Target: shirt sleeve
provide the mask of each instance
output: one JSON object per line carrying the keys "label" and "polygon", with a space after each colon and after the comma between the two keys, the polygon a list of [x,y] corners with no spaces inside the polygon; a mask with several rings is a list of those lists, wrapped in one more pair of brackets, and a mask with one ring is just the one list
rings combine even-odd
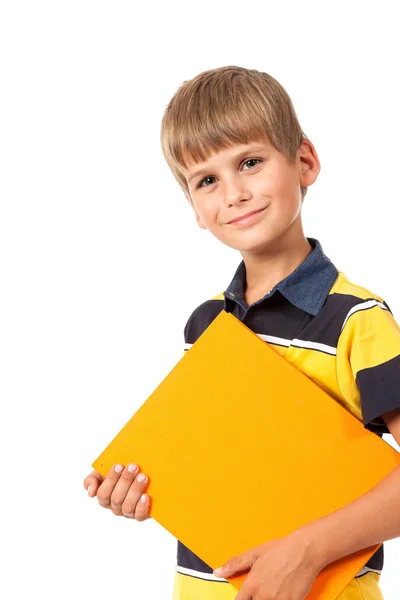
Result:
{"label": "shirt sleeve", "polygon": [[358,403],[364,426],[372,431],[382,433],[390,433],[381,416],[387,412],[400,407],[400,329],[391,312],[388,305],[381,299],[372,298],[362,301],[351,309],[344,322],[337,347],[337,356],[338,382],[346,401],[354,404]]}

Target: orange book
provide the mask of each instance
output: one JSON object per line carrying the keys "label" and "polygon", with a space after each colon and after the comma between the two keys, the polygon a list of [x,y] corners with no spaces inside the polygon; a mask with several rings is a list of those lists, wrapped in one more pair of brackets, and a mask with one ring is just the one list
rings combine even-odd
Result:
{"label": "orange book", "polygon": [[[400,463],[400,454],[383,440],[363,427],[362,423],[304,374],[289,363],[232,314],[222,311],[185,354],[93,464],[94,468],[105,476],[114,464],[135,462],[149,477],[148,493],[152,500],[151,516],[214,569],[232,557],[270,540],[285,536],[301,526],[336,510],[356,499],[372,488]],[[334,600],[379,547],[379,544],[338,560],[320,572],[306,600]],[[239,590],[247,575],[241,574],[228,579]]]}

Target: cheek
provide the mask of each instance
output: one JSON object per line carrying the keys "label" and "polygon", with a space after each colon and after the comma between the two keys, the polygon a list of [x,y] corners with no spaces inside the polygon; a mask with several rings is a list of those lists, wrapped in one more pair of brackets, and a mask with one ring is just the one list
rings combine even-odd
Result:
{"label": "cheek", "polygon": [[271,196],[272,200],[289,211],[294,209],[301,200],[301,191],[299,182],[296,178],[295,174],[291,171],[285,170],[280,171],[278,170],[267,184],[265,189],[269,191]]}
{"label": "cheek", "polygon": [[252,189],[253,194],[262,197],[279,198],[287,193],[287,191],[291,184],[288,180],[288,174],[277,168],[272,168],[267,172],[260,174],[260,177],[255,180]]}
{"label": "cheek", "polygon": [[287,195],[289,189],[293,189],[295,187],[296,175],[296,170],[288,166],[285,160],[281,156],[269,162],[265,169],[261,174],[261,181],[256,183],[261,186],[264,191],[264,194],[274,196]]}
{"label": "cheek", "polygon": [[212,224],[215,220],[216,216],[214,211],[209,207],[205,208],[203,207],[201,210],[201,216],[204,222],[208,224]]}
{"label": "cheek", "polygon": [[200,213],[204,218],[205,220],[210,221],[215,221],[218,217],[219,212],[219,208],[223,203],[219,197],[214,194],[212,196],[210,193],[209,197],[205,196],[199,203],[199,209]]}
{"label": "cheek", "polygon": [[278,182],[276,176],[269,176],[265,175],[253,180],[251,188],[253,195],[261,197],[266,196],[272,197],[279,187]]}
{"label": "cheek", "polygon": [[271,201],[270,210],[271,220],[277,223],[281,223],[292,222],[298,215],[301,209],[301,193],[300,186],[297,190],[295,183],[293,181],[289,182],[283,178],[275,182],[276,186],[271,193]]}
{"label": "cheek", "polygon": [[202,222],[206,227],[207,229],[211,230],[215,229],[218,222],[218,217],[215,211],[209,207],[201,206],[196,209],[199,216]]}

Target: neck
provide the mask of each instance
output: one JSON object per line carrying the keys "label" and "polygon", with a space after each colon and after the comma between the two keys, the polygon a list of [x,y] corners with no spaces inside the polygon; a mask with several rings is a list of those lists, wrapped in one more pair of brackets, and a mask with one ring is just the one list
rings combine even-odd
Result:
{"label": "neck", "polygon": [[246,290],[250,291],[260,292],[264,294],[268,292],[278,283],[289,275],[302,263],[312,250],[311,246],[302,232],[301,235],[293,236],[289,236],[284,239],[277,240],[262,253],[257,255],[249,254],[242,255],[246,268]]}

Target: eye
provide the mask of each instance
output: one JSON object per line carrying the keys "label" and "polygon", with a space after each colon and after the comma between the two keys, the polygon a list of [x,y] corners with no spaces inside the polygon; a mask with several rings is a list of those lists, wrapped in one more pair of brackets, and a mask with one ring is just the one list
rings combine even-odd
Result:
{"label": "eye", "polygon": [[[250,166],[250,169],[246,169],[246,170],[250,170],[255,167],[259,163],[263,161],[260,159],[254,158],[250,158],[243,162],[243,165],[254,162],[257,164],[253,166]],[[198,189],[202,187],[209,187],[209,185],[203,185],[206,181],[211,179],[211,180],[216,178],[212,176],[207,176],[198,183],[197,188]],[[212,185],[213,181],[209,184]]]}
{"label": "eye", "polygon": [[[260,160],[262,159],[250,158],[252,159],[248,159],[242,164],[246,164],[252,162],[256,162],[257,164],[263,161]],[[250,167],[250,169],[255,167],[253,166],[254,167]],[[256,164],[255,166],[257,166]]]}
{"label": "eye", "polygon": [[198,183],[197,188],[197,189],[201,187],[209,187],[207,186],[203,186],[203,182],[204,182],[210,179],[214,179],[214,177],[212,176],[208,176],[206,177]]}

